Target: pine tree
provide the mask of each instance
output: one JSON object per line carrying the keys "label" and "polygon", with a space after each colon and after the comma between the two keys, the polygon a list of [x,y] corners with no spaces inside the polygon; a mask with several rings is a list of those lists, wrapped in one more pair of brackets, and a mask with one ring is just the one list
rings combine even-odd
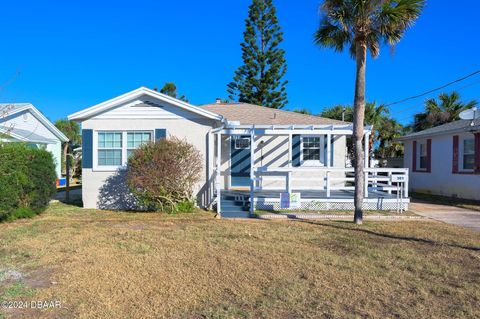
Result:
{"label": "pine tree", "polygon": [[243,34],[245,40],[241,44],[243,64],[235,72],[233,81],[227,85],[227,91],[229,94],[229,99],[274,108],[283,108],[288,102],[286,88],[287,81],[283,79],[287,69],[285,57],[285,51],[278,46],[283,40],[283,33],[280,28],[275,8],[271,0],[254,0],[249,8],[248,18],[245,20],[246,28]]}

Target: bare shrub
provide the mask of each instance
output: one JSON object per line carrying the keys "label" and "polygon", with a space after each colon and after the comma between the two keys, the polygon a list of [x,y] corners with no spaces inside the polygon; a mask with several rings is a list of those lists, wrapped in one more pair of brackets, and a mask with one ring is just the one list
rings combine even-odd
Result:
{"label": "bare shrub", "polygon": [[182,205],[187,202],[193,202],[193,191],[196,184],[200,181],[203,164],[201,153],[191,144],[186,141],[174,137],[146,144],[135,150],[128,160],[128,169],[126,177],[127,184],[130,190],[137,198],[142,206],[154,210],[168,212],[177,212]]}

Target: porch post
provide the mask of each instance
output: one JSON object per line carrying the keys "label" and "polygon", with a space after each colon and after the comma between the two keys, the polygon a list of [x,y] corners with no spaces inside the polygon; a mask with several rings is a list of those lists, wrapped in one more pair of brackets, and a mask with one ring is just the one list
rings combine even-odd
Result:
{"label": "porch post", "polygon": [[332,135],[331,134],[327,134],[327,154],[326,165],[329,169],[331,166],[331,139]]}
{"label": "porch post", "polygon": [[255,125],[251,128],[250,137],[250,214],[253,215],[254,213],[254,205],[255,205],[254,201],[254,197],[255,191],[254,193],[255,185],[255,149]]}
{"label": "porch post", "polygon": [[366,133],[364,136],[364,142],[365,152],[364,150],[365,162],[364,167],[367,168],[371,167],[370,166],[370,163],[369,158],[370,160],[369,151],[369,138],[370,134]]}
{"label": "porch post", "polygon": [[216,191],[217,211],[217,216],[221,218],[221,164],[221,134],[219,131],[216,135],[217,139],[216,170],[216,174],[215,183]]}
{"label": "porch post", "polygon": [[[365,163],[364,164],[364,168],[367,169],[370,167],[369,160],[369,135],[367,132],[364,136],[364,148],[365,148],[364,152],[365,160],[364,158]],[[365,174],[364,191],[364,197],[368,198],[368,178],[369,174],[368,170],[365,170]]]}
{"label": "porch post", "polygon": [[291,191],[291,183],[292,173],[291,169],[292,165],[292,135],[293,134],[289,133],[288,138],[288,146],[289,144],[288,151],[288,167],[289,169],[287,175],[287,192],[290,193]]}

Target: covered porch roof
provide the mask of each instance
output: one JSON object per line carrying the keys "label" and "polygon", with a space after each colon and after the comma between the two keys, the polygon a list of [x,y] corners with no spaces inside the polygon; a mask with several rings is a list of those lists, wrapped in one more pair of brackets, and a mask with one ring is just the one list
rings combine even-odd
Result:
{"label": "covered porch roof", "polygon": [[[226,135],[285,135],[287,136],[292,134],[307,135],[353,135],[353,124],[345,124],[301,125],[252,125],[240,124],[234,121],[228,121],[226,125],[225,125],[214,132]],[[364,126],[364,134],[367,135],[371,134],[372,126]]]}

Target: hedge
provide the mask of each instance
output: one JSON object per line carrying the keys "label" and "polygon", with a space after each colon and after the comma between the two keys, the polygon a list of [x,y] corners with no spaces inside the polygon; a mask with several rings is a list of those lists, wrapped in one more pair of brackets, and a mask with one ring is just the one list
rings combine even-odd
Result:
{"label": "hedge", "polygon": [[44,211],[50,200],[56,194],[56,173],[54,160],[50,152],[22,143],[4,143],[0,145],[0,221],[11,220],[26,217],[31,217]]}

